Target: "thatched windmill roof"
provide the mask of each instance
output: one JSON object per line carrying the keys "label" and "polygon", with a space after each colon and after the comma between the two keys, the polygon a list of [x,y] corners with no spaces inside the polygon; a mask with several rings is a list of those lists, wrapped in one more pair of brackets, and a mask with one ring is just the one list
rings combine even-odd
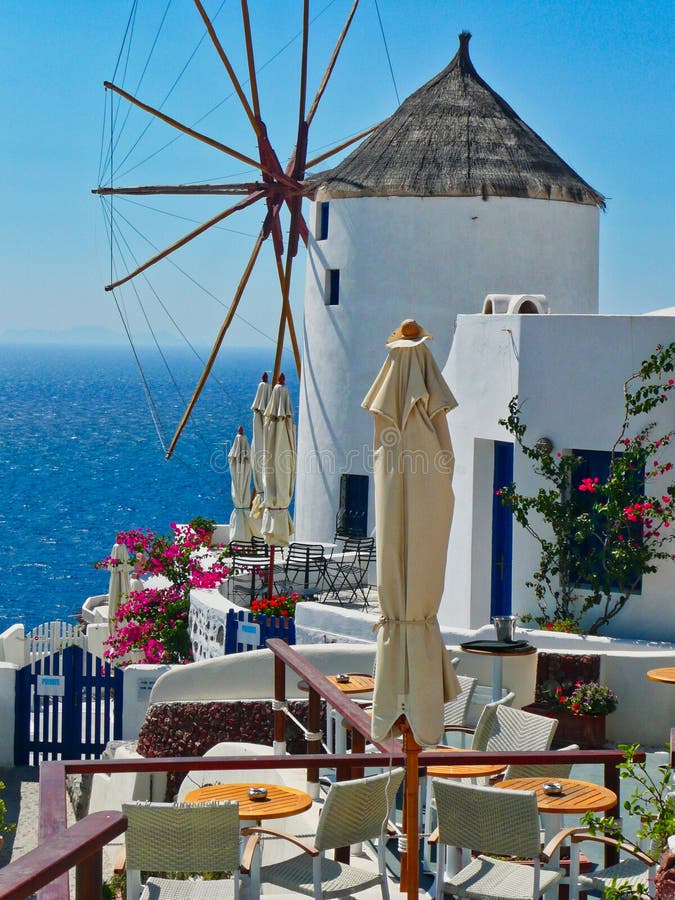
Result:
{"label": "thatched windmill roof", "polygon": [[553,199],[604,207],[604,199],[555,153],[477,73],[469,57],[468,46],[471,34],[462,32],[458,51],[446,68],[414,93],[354,151],[334,169],[308,178],[317,199],[372,196],[497,196]]}

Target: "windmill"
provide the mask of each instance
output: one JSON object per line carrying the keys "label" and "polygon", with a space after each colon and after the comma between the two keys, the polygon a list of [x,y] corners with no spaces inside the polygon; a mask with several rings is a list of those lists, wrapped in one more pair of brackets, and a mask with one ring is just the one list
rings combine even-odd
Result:
{"label": "windmill", "polygon": [[[184,195],[237,196],[241,198],[105,287],[109,292],[130,281],[231,216],[258,203],[264,203],[266,210],[260,230],[214,342],[206,364],[166,453],[170,457],[208,378],[226,334],[231,324],[265,242],[271,239],[281,299],[274,368],[274,381],[279,374],[282,353],[287,329],[297,370],[300,375],[300,352],[289,299],[293,266],[300,240],[307,244],[308,228],[302,212],[302,198],[312,190],[304,183],[307,171],[371,133],[374,126],[312,159],[307,159],[309,130],[336,64],[360,0],[355,0],[339,35],[312,102],[307,106],[307,70],[309,27],[309,0],[303,0],[298,120],[295,146],[286,165],[282,166],[279,155],[271,143],[262,113],[257,78],[248,2],[241,0],[241,14],[245,41],[249,95],[245,90],[201,0],[193,0],[217,55],[221,60],[256,139],[258,155],[256,159],[202,133],[141,100],[112,82],[104,82],[105,88],[181,133],[257,170],[261,178],[251,182],[189,185],[181,184],[126,187],[109,185],[96,187],[92,192],[103,196]],[[287,238],[284,242],[281,214],[288,215]]]}

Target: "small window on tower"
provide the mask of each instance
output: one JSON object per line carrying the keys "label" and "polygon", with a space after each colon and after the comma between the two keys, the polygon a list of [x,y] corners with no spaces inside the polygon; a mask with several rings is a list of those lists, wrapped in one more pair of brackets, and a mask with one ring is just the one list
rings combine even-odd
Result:
{"label": "small window on tower", "polygon": [[326,275],[324,295],[325,299],[325,305],[339,305],[339,299],[340,275],[340,269],[326,269]]}
{"label": "small window on tower", "polygon": [[329,201],[320,202],[319,210],[318,233],[317,239],[322,241],[328,239],[329,219]]}

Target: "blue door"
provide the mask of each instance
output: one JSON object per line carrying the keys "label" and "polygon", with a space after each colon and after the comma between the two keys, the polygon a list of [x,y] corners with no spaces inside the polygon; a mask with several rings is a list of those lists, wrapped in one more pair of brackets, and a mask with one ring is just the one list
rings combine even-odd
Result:
{"label": "blue door", "polygon": [[510,615],[512,608],[511,584],[512,580],[512,535],[513,517],[511,512],[501,501],[496,491],[513,481],[513,443],[496,441],[494,445],[494,467],[492,501],[492,548],[491,571],[491,616]]}

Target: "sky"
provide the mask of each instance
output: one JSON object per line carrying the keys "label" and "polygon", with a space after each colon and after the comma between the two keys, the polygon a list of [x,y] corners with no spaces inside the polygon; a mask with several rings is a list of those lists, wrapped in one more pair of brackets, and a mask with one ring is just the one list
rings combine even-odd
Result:
{"label": "sky", "polygon": [[[166,113],[247,154],[256,155],[252,134],[192,1],[138,0],[130,50],[116,67],[133,0],[4,0],[0,13],[3,77],[0,89],[3,136],[0,147],[2,310],[0,341],[37,329],[53,337],[77,328],[87,337],[124,339],[118,306],[139,338],[148,320],[170,342],[182,334],[198,344],[210,344],[238,281],[260,225],[260,207],[229,220],[154,269],[149,279],[113,295],[103,289],[113,271],[122,272],[132,258],[143,260],[231,203],[230,199],[116,201],[113,214],[117,245],[111,262],[108,213],[90,189],[109,179],[110,165],[99,171],[112,145],[116,185],[249,179],[252,173],[242,164],[188,138],[173,139],[176,131],[136,110],[112,100],[102,83],[111,79]],[[670,1],[486,0],[363,0],[309,135],[310,157],[389,116],[403,99],[445,67],[456,51],[459,31],[472,31],[471,58],[479,74],[589,183],[607,197],[607,211],[600,215],[600,312],[610,314],[636,314],[672,305],[674,234],[672,203],[674,18]],[[292,150],[296,125],[301,3],[297,0],[249,0],[263,114],[274,146],[283,162]],[[279,301],[270,245],[266,246],[227,341],[236,346],[268,345],[276,333]],[[309,96],[313,95],[350,5],[346,0],[313,0],[311,7]],[[206,7],[242,81],[246,80],[239,3],[234,0],[205,0]],[[301,321],[304,259],[295,263],[292,298],[297,320]],[[112,140],[109,128],[110,111],[116,120]],[[165,23],[150,53],[161,17]]]}

